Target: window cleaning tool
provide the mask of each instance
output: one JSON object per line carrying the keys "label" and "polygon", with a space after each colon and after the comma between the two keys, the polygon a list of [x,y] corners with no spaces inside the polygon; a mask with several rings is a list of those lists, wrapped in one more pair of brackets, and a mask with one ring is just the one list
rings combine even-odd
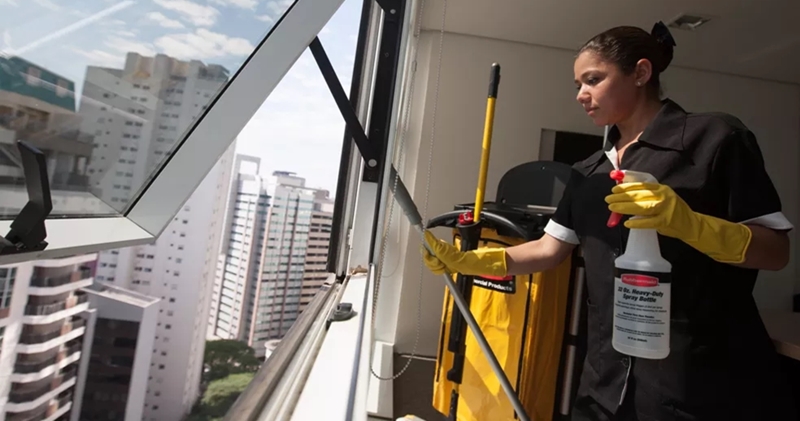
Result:
{"label": "window cleaning tool", "polygon": [[[470,312],[468,299],[471,286],[471,278],[458,274],[456,279],[458,284],[452,280],[452,274],[446,272],[442,277],[460,312],[454,312],[451,324],[451,341],[448,345],[448,349],[456,353],[453,369],[448,372],[448,378],[456,384],[454,391],[455,397],[451,400],[450,419],[455,420],[457,405],[457,386],[463,371],[464,349],[466,334],[466,326],[468,326],[515,410],[519,419],[525,421],[530,419],[517,394],[471,312]],[[486,123],[484,129],[483,149],[474,212],[462,214],[459,221],[459,231],[462,235],[461,250],[477,249],[480,233],[480,224],[488,164],[495,105],[500,80],[500,66],[493,63],[487,104]],[[431,252],[424,240],[425,228],[420,214],[404,184],[400,180],[396,170],[393,165],[390,169],[390,178],[399,181],[391,188],[394,197],[414,229],[418,231],[426,248]],[[454,336],[459,337],[457,341],[452,340]],[[456,322],[456,316],[460,321]]]}
{"label": "window cleaning tool", "polygon": [[[615,350],[627,355],[649,359],[662,359],[667,357],[670,350],[671,264],[661,256],[657,233],[656,229],[630,229],[625,251],[615,262],[614,328],[612,338],[612,343]],[[657,183],[656,179],[648,173],[624,170],[611,171],[611,178],[623,183],[636,182]]]}
{"label": "window cleaning tool", "polygon": [[[467,211],[460,215],[456,228],[461,238],[460,245],[460,251],[466,251],[478,249],[482,230],[481,221],[492,138],[495,105],[499,87],[500,75],[500,65],[495,62],[492,66],[486,109],[481,158],[474,210],[474,212]],[[461,312],[454,312],[452,316],[448,346],[448,351],[454,353],[452,368],[447,372],[447,379],[455,383],[450,397],[449,420],[456,421],[457,417],[459,391],[463,378],[466,342],[466,326]],[[469,307],[474,278],[461,274],[457,274],[456,283],[465,302]]]}
{"label": "window cleaning tool", "polygon": [[[497,377],[502,388],[511,402],[520,420],[525,421],[530,420],[516,393],[474,318],[470,312],[469,306],[465,301],[457,286],[452,279],[452,274],[446,272],[442,276],[464,320],[474,336],[478,344]],[[404,184],[399,181],[393,190],[395,199],[403,211],[413,228],[419,233],[423,244],[426,244],[424,240],[424,227],[418,210]],[[396,170],[393,166],[390,170],[390,177],[397,177]],[[426,246],[429,252],[433,252]]]}

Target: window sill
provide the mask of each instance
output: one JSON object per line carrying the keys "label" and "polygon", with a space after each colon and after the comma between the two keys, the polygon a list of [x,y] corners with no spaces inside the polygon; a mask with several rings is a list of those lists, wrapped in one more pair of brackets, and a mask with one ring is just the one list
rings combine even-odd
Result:
{"label": "window sill", "polygon": [[[124,217],[111,217],[109,218],[50,219],[45,221],[48,247],[41,251],[29,252],[0,256],[0,265],[17,263],[34,260],[54,259],[96,252],[111,249],[152,243],[155,239],[151,234],[141,228],[129,219]],[[12,220],[0,221],[0,236],[9,231]]]}

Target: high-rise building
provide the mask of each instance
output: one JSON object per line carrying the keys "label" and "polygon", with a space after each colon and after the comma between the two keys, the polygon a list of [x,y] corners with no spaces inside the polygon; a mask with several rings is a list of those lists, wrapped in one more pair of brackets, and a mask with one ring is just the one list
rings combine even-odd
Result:
{"label": "high-rise building", "polygon": [[[143,419],[147,421],[177,421],[187,414],[199,396],[208,309],[217,256],[235,142],[233,142],[154,244],[101,252],[98,261],[97,280],[161,299]],[[88,169],[92,192],[118,210],[123,209],[146,179],[171,153],[176,143],[227,81],[227,69],[217,65],[206,65],[198,61],[182,61],[160,54],[152,58],[129,52],[123,69],[92,67],[87,69],[79,114],[83,117],[83,131],[95,135],[93,156]]]}
{"label": "high-rise building", "polygon": [[214,283],[209,315],[208,332],[209,339],[219,338],[247,340],[253,308],[254,292],[260,276],[260,265],[270,202],[264,181],[259,175],[260,167],[260,158],[237,154],[230,182],[228,201],[225,213],[222,239]]}
{"label": "high-rise building", "polygon": [[151,362],[160,300],[130,291],[96,282],[91,287],[82,289],[89,296],[90,313],[94,313],[94,323],[91,329],[92,341],[83,395],[74,397],[81,402],[79,421],[99,421],[104,420],[137,421],[142,420]]}
{"label": "high-rise building", "polygon": [[[332,214],[332,202],[327,191],[306,187],[305,179],[289,172],[277,171],[265,180],[259,177],[258,158],[238,157],[225,220],[223,239],[209,318],[209,338],[236,339],[244,341],[254,348],[257,356],[265,356],[265,345],[268,341],[282,338],[297,318],[303,306],[303,288],[306,284],[306,294],[310,294],[315,286],[321,285],[321,274],[324,269],[324,256],[327,252],[326,231],[330,231],[330,221],[325,219]],[[241,169],[245,163],[255,164],[254,171],[245,172]],[[314,220],[319,227],[312,230]]]}
{"label": "high-rise building", "polygon": [[319,190],[316,194],[309,235],[304,274],[301,292],[300,311],[301,313],[312,300],[328,278],[327,261],[333,217],[333,201],[326,190]]}
{"label": "high-rise building", "polygon": [[[81,387],[78,380],[79,366],[89,357],[82,352],[87,340],[87,320],[82,316],[88,308],[87,295],[80,289],[92,283],[92,266],[97,256],[93,254],[68,258],[36,261],[0,267],[0,330],[2,334],[0,357],[0,408],[5,420],[55,420],[62,416],[69,418],[74,398]],[[76,415],[72,414],[72,419],[77,421]]]}

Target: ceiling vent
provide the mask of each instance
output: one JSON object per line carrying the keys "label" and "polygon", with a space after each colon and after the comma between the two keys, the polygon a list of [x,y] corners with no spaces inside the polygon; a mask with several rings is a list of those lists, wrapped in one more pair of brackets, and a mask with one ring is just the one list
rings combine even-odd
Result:
{"label": "ceiling vent", "polygon": [[676,18],[671,21],[668,25],[671,28],[686,30],[695,30],[704,24],[710,21],[712,18],[705,16],[683,14]]}

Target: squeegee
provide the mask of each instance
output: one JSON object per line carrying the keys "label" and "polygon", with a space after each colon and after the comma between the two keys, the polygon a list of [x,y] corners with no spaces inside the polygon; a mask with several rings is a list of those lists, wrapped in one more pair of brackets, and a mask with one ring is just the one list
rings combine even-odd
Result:
{"label": "squeegee", "polygon": [[[466,323],[487,360],[520,420],[528,421],[529,417],[512,385],[471,312],[468,299],[472,285],[472,278],[457,274],[458,284],[452,280],[453,275],[446,270],[442,277],[459,311],[453,313],[451,321],[451,332],[449,350],[455,352],[454,369],[449,373],[450,380],[456,381],[451,400],[450,419],[455,420],[457,406],[458,390],[463,363],[466,334]],[[465,250],[477,248],[477,242],[480,237],[480,220],[483,204],[492,136],[494,113],[500,78],[500,66],[493,63],[492,68],[487,106],[478,183],[474,212],[466,218],[460,218],[460,225],[464,226],[465,230],[460,230],[462,234],[466,234],[471,238],[463,238],[460,249]],[[424,240],[425,229],[420,213],[394,167],[390,167],[390,180],[398,180],[391,189],[395,199],[412,226],[421,236],[426,249],[433,255],[433,252]]]}

